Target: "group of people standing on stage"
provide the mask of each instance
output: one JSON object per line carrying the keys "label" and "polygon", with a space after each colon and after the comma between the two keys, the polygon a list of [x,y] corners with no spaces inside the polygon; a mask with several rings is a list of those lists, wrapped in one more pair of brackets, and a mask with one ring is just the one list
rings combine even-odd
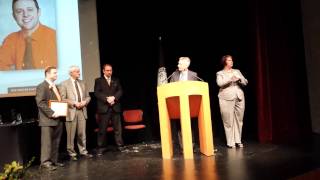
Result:
{"label": "group of people standing on stage", "polygon": [[[64,81],[57,87],[54,82],[57,80],[57,71],[56,67],[50,66],[45,69],[45,80],[37,86],[35,99],[39,110],[39,125],[41,128],[41,147],[40,168],[51,171],[64,166],[64,164],[58,161],[59,147],[61,137],[63,130],[63,124],[64,122],[67,134],[67,151],[70,157],[70,160],[77,161],[79,156],[75,149],[74,144],[75,136],[76,138],[80,157],[89,158],[94,156],[88,152],[86,146],[86,132],[87,106],[91,99],[89,95],[88,89],[83,81],[79,79],[80,77],[80,68],[76,66],[71,66],[69,70],[70,78]],[[94,90],[95,97],[97,98],[97,112],[100,116],[99,129],[97,136],[97,142],[98,146],[97,155],[102,155],[105,149],[106,143],[106,130],[109,120],[112,120],[116,145],[117,145],[120,151],[123,146],[121,123],[121,109],[119,100],[122,95],[122,86],[117,78],[112,77],[112,66],[106,63],[103,67],[103,76],[96,79]],[[67,117],[59,117],[59,115],[50,108],[49,103],[54,100],[65,101],[68,105]]]}
{"label": "group of people standing on stage", "polygon": [[[41,24],[39,20],[41,12],[37,0],[12,0],[12,6],[13,16],[21,30],[8,35],[0,47],[0,70],[40,69],[49,65],[45,70],[45,80],[37,86],[36,95],[36,100],[39,111],[39,125],[41,129],[41,167],[50,170],[54,170],[59,166],[63,166],[63,164],[58,162],[58,153],[60,141],[63,130],[63,123],[65,124],[67,135],[67,151],[71,160],[77,161],[78,155],[74,148],[74,140],[77,136],[77,144],[80,156],[90,158],[94,156],[88,153],[86,146],[86,132],[87,106],[91,99],[87,88],[84,82],[80,79],[80,68],[76,66],[71,66],[69,72],[70,78],[61,83],[58,89],[54,82],[57,78],[57,70],[55,66],[57,64],[56,51],[55,30]],[[244,94],[240,87],[247,85],[248,82],[239,70],[233,68],[233,60],[231,55],[222,56],[222,61],[223,69],[216,73],[216,81],[220,89],[218,95],[221,115],[223,122],[227,143],[227,147],[232,148],[239,147],[243,147],[241,139],[245,101]],[[99,130],[97,136],[97,142],[98,146],[97,155],[102,155],[106,144],[106,128],[110,119],[112,120],[116,145],[120,151],[124,144],[122,139],[120,99],[122,95],[122,88],[118,79],[112,76],[112,66],[106,63],[103,67],[103,76],[95,80],[94,94],[97,100],[97,112],[99,115]],[[178,71],[173,73],[170,82],[194,80],[201,80],[196,73],[188,69],[190,62],[190,57],[180,57],[178,64]],[[59,117],[49,106],[49,100],[67,101],[68,105],[68,115],[64,118]],[[179,146],[182,148],[181,136],[179,123],[175,123],[174,128],[178,137]]]}
{"label": "group of people standing on stage", "polygon": [[[86,132],[87,106],[91,99],[85,84],[80,78],[80,68],[76,66],[71,66],[69,70],[70,78],[62,82],[58,88],[54,83],[57,78],[57,71],[56,67],[50,66],[45,69],[45,80],[37,86],[36,93],[36,100],[39,111],[39,125],[41,128],[41,163],[40,167],[49,170],[55,170],[59,166],[64,166],[63,163],[58,162],[58,154],[60,141],[63,130],[63,121],[65,124],[67,135],[67,151],[71,160],[77,161],[78,155],[74,148],[74,140],[77,135],[77,143],[80,156],[88,158],[94,157],[87,151],[86,144]],[[218,95],[221,115],[225,131],[226,139],[228,148],[244,147],[241,138],[245,105],[245,101],[244,94],[241,87],[247,85],[248,81],[238,69],[233,69],[233,59],[231,55],[222,56],[221,62],[223,66],[222,70],[216,73],[216,80],[217,84],[220,88]],[[114,130],[115,142],[120,151],[124,146],[122,136],[120,99],[122,95],[122,88],[119,79],[112,76],[112,66],[109,64],[105,64],[102,69],[103,75],[95,80],[94,90],[94,94],[97,100],[97,112],[99,116],[99,130],[97,136],[97,155],[99,156],[103,154],[106,144],[106,128],[111,119]],[[191,61],[189,57],[180,57],[178,63],[178,70],[172,74],[170,82],[183,81],[192,81],[201,80],[196,73],[188,69]],[[66,117],[59,117],[49,106],[50,100],[66,101],[68,104],[68,113]],[[176,134],[180,148],[182,147],[180,128],[176,124]]]}

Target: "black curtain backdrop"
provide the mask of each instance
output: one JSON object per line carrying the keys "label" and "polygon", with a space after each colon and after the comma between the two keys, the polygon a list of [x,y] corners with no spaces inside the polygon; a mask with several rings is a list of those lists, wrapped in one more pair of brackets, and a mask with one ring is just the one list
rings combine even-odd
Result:
{"label": "black curtain backdrop", "polygon": [[258,139],[262,142],[296,142],[309,136],[310,124],[306,76],[305,69],[300,6],[300,0],[289,0],[280,1],[270,0],[251,0],[243,1],[229,0],[212,4],[206,3],[184,3],[177,5],[168,2],[132,3],[111,6],[107,1],[97,0],[97,7],[101,60],[101,64],[110,63],[114,65],[114,72],[122,81],[125,93],[122,100],[123,108],[130,108],[141,107],[145,112],[145,117],[154,138],[159,138],[159,131],[157,105],[156,88],[158,61],[158,36],[162,36],[165,60],[168,76],[176,69],[178,56],[191,56],[191,64],[190,69],[198,72],[199,76],[209,83],[214,136],[225,137],[220,115],[217,96],[218,88],[215,82],[215,73],[221,69],[219,62],[222,55],[229,54],[234,55],[235,67],[240,69],[249,81],[249,85],[244,89],[246,96],[246,108],[243,133],[244,139],[249,138]]}
{"label": "black curtain backdrop", "polygon": [[[148,128],[146,140],[160,140],[160,135],[156,93],[158,65],[158,37],[162,35],[165,64],[169,76],[176,68],[178,56],[189,56],[192,62],[190,68],[198,73],[200,77],[209,83],[213,129],[215,137],[224,138],[224,132],[221,120],[217,96],[219,87],[215,84],[216,72],[221,69],[220,58],[226,54],[234,55],[235,68],[240,69],[250,82],[244,89],[246,100],[246,108],[244,120],[243,137],[244,142],[249,139],[258,139],[262,142],[286,143],[306,141],[311,133],[305,67],[300,0],[250,0],[242,1],[232,0],[220,1],[213,4],[196,2],[190,3],[185,2],[178,5],[163,1],[144,3],[133,2],[129,3],[115,4],[108,1],[97,0],[97,10],[101,64],[110,63],[114,66],[114,75],[120,78],[124,91],[122,101],[123,109],[140,108],[144,110],[144,118]],[[0,98],[0,112],[8,120],[10,108],[15,108],[23,114],[26,118],[37,117],[37,109],[34,97]],[[94,118],[95,110],[94,96],[89,108],[88,136],[93,148],[95,140],[93,130],[96,126]]]}
{"label": "black curtain backdrop", "polygon": [[[214,135],[224,137],[224,131],[221,121],[217,95],[218,89],[215,80],[217,71],[221,69],[220,58],[226,54],[233,54],[235,62],[235,67],[240,69],[250,82],[254,76],[253,56],[252,51],[250,21],[250,7],[246,3],[235,1],[218,2],[215,6],[199,3],[185,3],[175,6],[170,3],[161,3],[143,4],[133,3],[110,6],[108,2],[97,0],[97,6],[101,64],[110,63],[114,65],[114,75],[120,77],[124,90],[124,95],[122,99],[123,109],[141,107],[145,112],[145,117],[154,138],[159,139],[159,125],[156,94],[158,63],[158,37],[161,35],[164,52],[164,58],[168,76],[176,69],[178,57],[183,56],[188,56],[192,59],[190,69],[197,72],[200,77],[209,83],[210,90],[212,115]],[[253,83],[244,89],[247,96],[247,107],[245,119],[244,135],[251,138],[257,138],[256,102],[254,96],[255,86]]]}

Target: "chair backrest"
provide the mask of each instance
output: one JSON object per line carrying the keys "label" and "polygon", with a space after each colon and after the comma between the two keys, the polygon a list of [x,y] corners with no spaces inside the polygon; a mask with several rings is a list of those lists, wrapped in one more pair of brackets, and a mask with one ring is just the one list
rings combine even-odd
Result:
{"label": "chair backrest", "polygon": [[134,123],[141,122],[143,119],[143,111],[140,109],[134,109],[132,110],[124,110],[123,113],[123,117],[125,122],[130,123]]}

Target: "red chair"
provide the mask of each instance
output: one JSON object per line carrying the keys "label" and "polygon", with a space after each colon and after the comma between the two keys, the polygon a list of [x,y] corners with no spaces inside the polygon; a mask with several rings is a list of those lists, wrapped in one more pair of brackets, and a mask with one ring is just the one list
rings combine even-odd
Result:
{"label": "red chair", "polygon": [[142,123],[143,119],[143,111],[140,109],[135,109],[131,110],[124,110],[123,113],[124,125],[124,129],[128,130],[132,130],[143,129],[147,127]]}
{"label": "red chair", "polygon": [[[110,121],[108,121],[108,125],[106,129],[106,132],[113,132],[112,122]],[[98,125],[100,121],[100,117],[99,114],[96,114],[96,122]],[[95,128],[94,131],[94,132],[98,133],[96,132],[99,132],[99,128]]]}
{"label": "red chair", "polygon": [[[145,136],[145,132],[146,126],[142,123],[143,119],[143,111],[140,109],[133,109],[131,110],[124,110],[123,113],[123,120],[124,124],[123,126],[125,131],[124,136],[126,143],[130,144],[134,144],[143,141]],[[139,130],[137,133],[132,133],[136,131]]]}

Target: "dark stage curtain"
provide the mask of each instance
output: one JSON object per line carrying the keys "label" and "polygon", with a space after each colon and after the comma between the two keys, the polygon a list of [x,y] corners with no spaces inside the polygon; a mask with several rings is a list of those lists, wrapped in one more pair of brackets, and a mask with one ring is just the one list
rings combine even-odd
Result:
{"label": "dark stage curtain", "polygon": [[[102,64],[106,62],[113,64],[115,75],[119,77],[123,83],[123,89],[126,90],[122,99],[124,108],[131,108],[131,106],[138,106],[145,110],[153,135],[159,137],[159,129],[156,92],[156,72],[158,72],[158,38],[159,32],[165,32],[164,39],[166,43],[166,66],[171,73],[176,67],[176,59],[181,55],[191,56],[194,60],[191,67],[211,84],[211,100],[214,123],[215,132],[223,132],[223,127],[221,123],[217,98],[218,90],[215,80],[215,73],[219,67],[219,58],[226,53],[234,55],[235,60],[240,59],[236,64],[244,73],[249,80],[249,84],[246,89],[246,108],[244,128],[244,135],[258,137],[261,142],[277,142],[281,143],[292,142],[308,139],[311,132],[310,124],[308,94],[304,52],[300,0],[253,0],[241,1],[231,0],[216,2],[216,10],[207,4],[208,10],[203,3],[196,3],[198,7],[187,4],[182,5],[192,13],[182,16],[173,8],[165,4],[161,6],[150,6],[146,9],[132,8],[127,5],[120,8],[124,13],[121,17],[113,6],[109,6],[106,1],[97,1],[98,12],[100,53]],[[141,10],[144,15],[138,15],[136,10]],[[181,31],[182,24],[188,27]],[[153,20],[149,21],[149,15]],[[213,22],[215,27],[211,28]]]}
{"label": "dark stage curtain", "polygon": [[300,0],[286,0],[282,1],[268,0],[253,0],[252,3],[253,11],[252,11],[255,24],[254,31],[256,58],[255,68],[256,70],[255,76],[256,85],[257,113],[258,125],[258,135],[260,142],[289,143],[293,143],[308,139],[311,132],[308,99],[308,95],[306,71],[304,58],[303,37],[300,4]]}
{"label": "dark stage curtain", "polygon": [[262,9],[259,8],[258,2],[255,2],[254,11],[255,32],[256,62],[255,67],[256,65],[256,91],[257,107],[258,113],[257,111],[258,127],[258,137],[260,142],[272,142],[272,124],[270,104],[270,96],[268,76],[268,65],[267,60],[268,62],[267,49],[267,39],[265,29],[265,18],[263,15]]}

